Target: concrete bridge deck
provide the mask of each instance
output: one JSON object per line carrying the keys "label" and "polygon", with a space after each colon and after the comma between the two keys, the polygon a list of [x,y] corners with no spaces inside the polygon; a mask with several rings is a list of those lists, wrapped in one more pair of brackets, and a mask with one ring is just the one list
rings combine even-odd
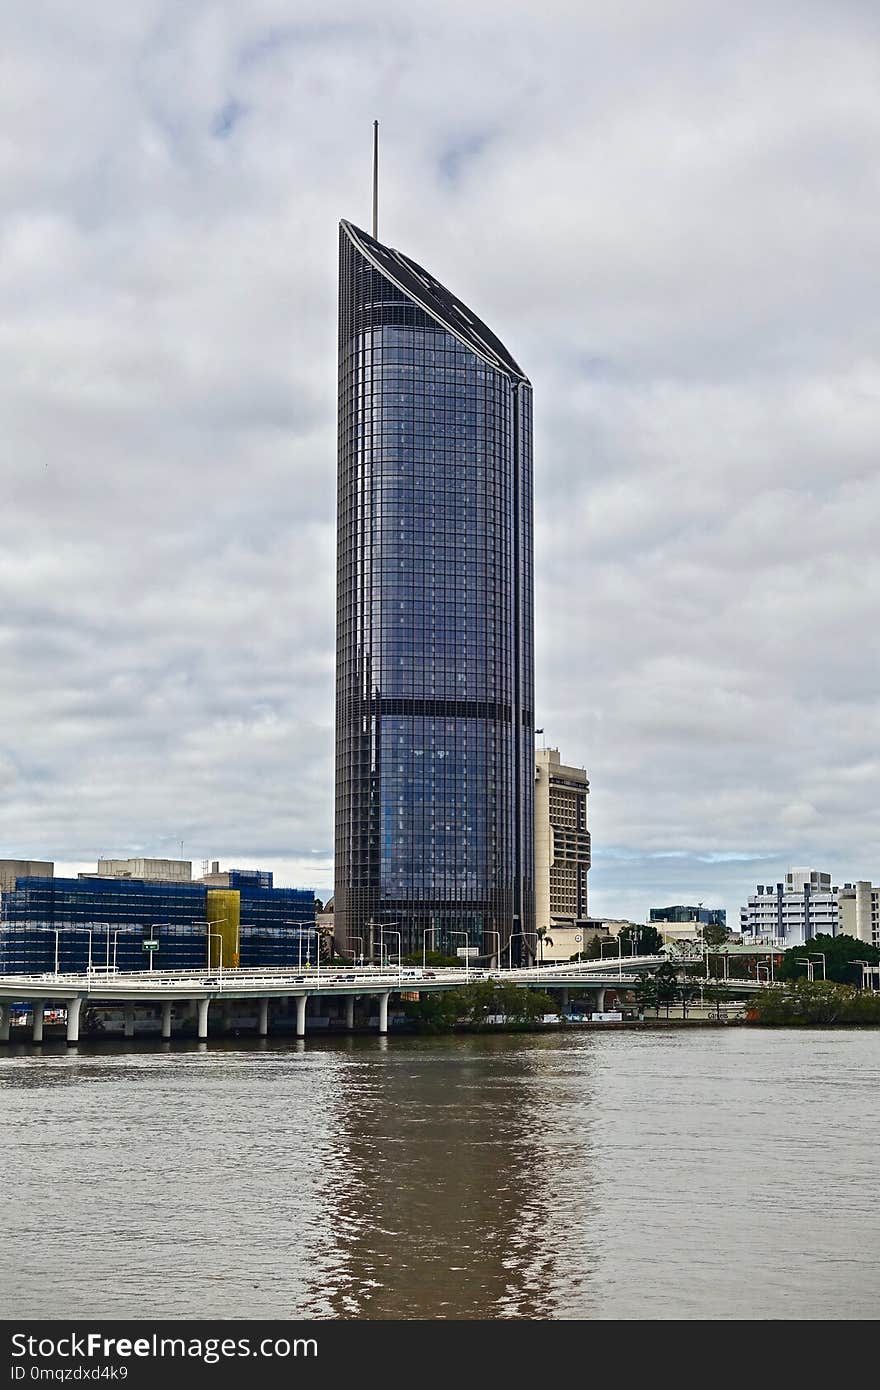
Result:
{"label": "concrete bridge deck", "polygon": [[[296,1035],[305,1036],[307,1000],[311,997],[346,999],[346,1026],[353,1027],[355,998],[362,996],[377,996],[379,1033],[387,1032],[389,995],[405,991],[436,992],[489,980],[525,988],[554,989],[566,996],[569,988],[586,988],[595,991],[597,1012],[602,1010],[606,988],[633,988],[646,971],[655,970],[666,958],[662,956],[617,958],[613,963],[595,961],[503,969],[494,971],[461,967],[427,970],[409,967],[332,967],[291,970],[262,969],[114,972],[94,969],[87,973],[0,976],[0,1041],[9,1041],[11,1003],[29,1002],[33,1011],[33,1041],[42,1041],[45,1006],[51,1001],[67,1007],[67,1042],[78,1042],[82,1004],[125,1007],[125,1035],[134,1036],[134,1004],[162,1006],[161,1037],[171,1038],[173,1004],[184,1002],[196,1006],[198,1037],[207,1039],[210,1004],[215,1001],[257,1001],[259,1034],[265,1036],[268,1030],[268,1006],[271,999],[292,998],[296,1004]],[[752,981],[718,981],[739,991],[763,987]]]}

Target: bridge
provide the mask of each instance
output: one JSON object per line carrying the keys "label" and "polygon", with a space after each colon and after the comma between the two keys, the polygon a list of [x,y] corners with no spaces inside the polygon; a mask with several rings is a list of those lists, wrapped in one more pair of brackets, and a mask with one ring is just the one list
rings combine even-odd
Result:
{"label": "bridge", "polygon": [[[665,962],[666,956],[634,956],[602,961],[585,961],[488,971],[467,966],[425,970],[396,966],[326,967],[280,970],[272,968],[118,972],[95,969],[83,974],[0,975],[0,1042],[9,1040],[12,1003],[30,1003],[33,1015],[32,1040],[42,1042],[46,1005],[63,1005],[67,1012],[67,1042],[78,1043],[82,1006],[123,1006],[125,1037],[134,1037],[136,1004],[161,1007],[161,1039],[171,1039],[174,1004],[195,1006],[198,1039],[208,1038],[210,1009],[213,1002],[249,1001],[258,1003],[257,1035],[268,1035],[269,1005],[272,999],[294,999],[296,1011],[296,1036],[305,1037],[308,999],[345,999],[347,1029],[353,1029],[356,998],[364,996],[377,999],[379,1034],[388,1032],[388,1004],[391,993],[444,991],[484,980],[559,992],[563,1011],[567,1008],[570,988],[593,990],[597,1013],[603,1010],[606,989],[632,989],[642,977]],[[714,981],[740,991],[764,987],[759,981]]]}

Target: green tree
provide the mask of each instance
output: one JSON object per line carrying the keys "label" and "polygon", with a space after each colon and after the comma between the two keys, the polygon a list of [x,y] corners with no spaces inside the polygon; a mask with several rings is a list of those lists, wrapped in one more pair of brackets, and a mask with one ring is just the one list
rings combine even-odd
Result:
{"label": "green tree", "polygon": [[[861,983],[861,967],[851,963],[859,959],[875,965],[880,959],[880,949],[868,943],[844,934],[833,936],[821,934],[802,946],[793,947],[784,952],[781,964],[776,970],[776,978],[782,982],[804,980],[807,975],[806,967],[799,962],[813,954],[823,953],[825,957],[825,973],[827,981],[853,986]],[[814,959],[814,974],[818,981],[822,971],[822,961]]]}
{"label": "green tree", "polygon": [[[462,960],[455,956],[446,955],[440,952],[428,951],[424,957],[424,964],[428,969],[460,966],[463,964]],[[410,966],[423,966],[423,953],[410,953],[402,957],[402,964]],[[392,951],[392,963],[394,959]]]}
{"label": "green tree", "polygon": [[677,996],[682,1006],[682,1018],[686,1019],[688,1007],[700,993],[700,988],[693,978],[686,973],[678,983]]}
{"label": "green tree", "polygon": [[643,1013],[648,1009],[653,1009],[656,1017],[659,1013],[660,1002],[656,979],[655,975],[649,975],[641,978],[636,985],[634,991],[637,1007]]}
{"label": "green tree", "polygon": [[653,955],[659,954],[663,945],[662,937],[657,928],[649,924],[644,926],[623,928],[619,934],[622,954]]}
{"label": "green tree", "polygon": [[676,969],[670,962],[666,962],[654,973],[654,979],[657,992],[658,1004],[666,1007],[666,1017],[668,1020],[670,1006],[676,999],[678,992],[678,978]]}
{"label": "green tree", "polygon": [[543,926],[537,928],[536,932],[538,948],[538,957],[539,961],[543,961],[543,948],[545,943],[549,946],[553,945],[553,939],[549,935],[549,928]]}
{"label": "green tree", "polygon": [[590,941],[584,954],[584,958],[590,960],[599,960],[602,954],[602,941],[607,938],[597,934]]}
{"label": "green tree", "polygon": [[880,994],[860,990],[832,981],[823,982],[802,980],[790,986],[780,985],[763,991],[750,1003],[749,1018],[761,1024],[791,1026],[857,1024],[880,1024]]}
{"label": "green tree", "polygon": [[705,924],[702,930],[702,939],[708,947],[724,945],[729,939],[731,934],[727,927],[713,924]]}

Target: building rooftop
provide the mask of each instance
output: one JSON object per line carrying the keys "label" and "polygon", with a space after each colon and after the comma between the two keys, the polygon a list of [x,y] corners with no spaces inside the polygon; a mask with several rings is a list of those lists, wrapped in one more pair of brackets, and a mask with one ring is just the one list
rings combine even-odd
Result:
{"label": "building rooftop", "polygon": [[415,301],[444,328],[452,333],[494,367],[527,383],[528,379],[512,356],[492,331],[473,312],[420,265],[402,253],[381,243],[352,223],[342,219],[340,226],[369,262]]}

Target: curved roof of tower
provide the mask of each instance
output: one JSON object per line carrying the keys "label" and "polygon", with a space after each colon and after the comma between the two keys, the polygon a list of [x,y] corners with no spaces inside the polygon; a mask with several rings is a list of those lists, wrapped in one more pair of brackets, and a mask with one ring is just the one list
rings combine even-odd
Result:
{"label": "curved roof of tower", "polygon": [[369,262],[402,290],[443,327],[453,334],[493,366],[527,383],[528,378],[495,334],[465,305],[420,265],[399,251],[384,245],[350,222],[342,220],[340,225]]}

